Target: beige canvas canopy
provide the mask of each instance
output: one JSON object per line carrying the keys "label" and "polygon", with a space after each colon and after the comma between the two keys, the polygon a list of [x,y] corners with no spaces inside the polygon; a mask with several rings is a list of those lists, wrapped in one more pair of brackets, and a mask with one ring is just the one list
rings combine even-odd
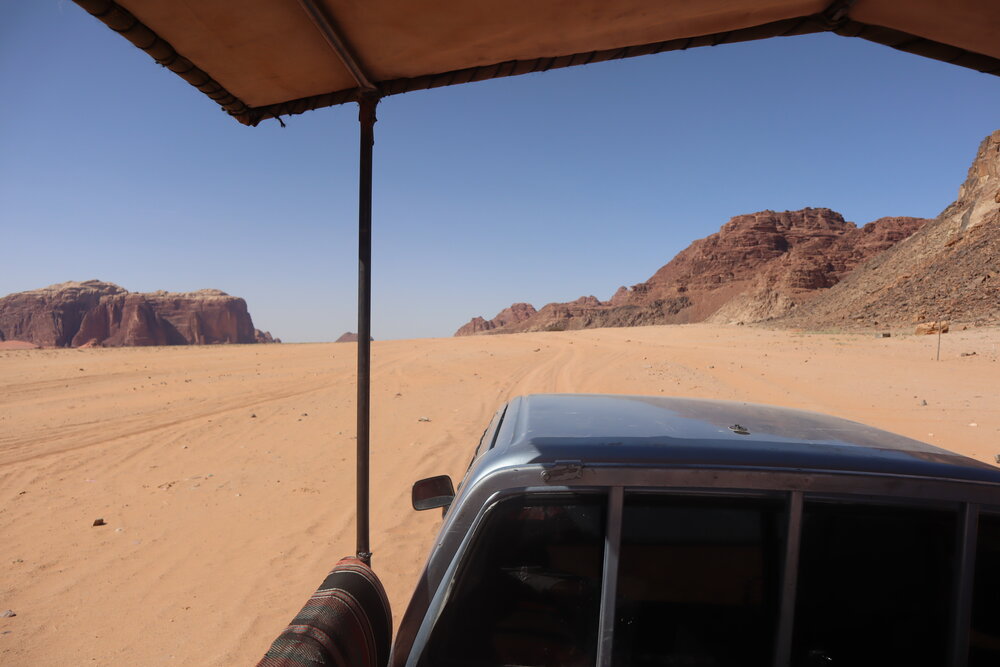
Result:
{"label": "beige canvas canopy", "polygon": [[241,123],[254,126],[262,120],[357,100],[360,92],[373,91],[377,96],[680,49],[827,31],[867,40],[1000,76],[1000,0],[729,0],[199,0],[193,3],[170,0],[75,0],[78,4],[217,102]]}

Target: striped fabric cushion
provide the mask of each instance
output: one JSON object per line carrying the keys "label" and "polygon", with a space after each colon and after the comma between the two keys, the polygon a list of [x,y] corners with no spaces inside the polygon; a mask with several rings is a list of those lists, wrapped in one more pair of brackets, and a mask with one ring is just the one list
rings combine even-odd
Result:
{"label": "striped fabric cushion", "polygon": [[327,666],[336,667],[383,667],[387,664],[391,638],[391,613],[386,595],[380,581],[369,567],[357,558],[347,557],[339,562],[293,620],[273,643],[257,667]]}

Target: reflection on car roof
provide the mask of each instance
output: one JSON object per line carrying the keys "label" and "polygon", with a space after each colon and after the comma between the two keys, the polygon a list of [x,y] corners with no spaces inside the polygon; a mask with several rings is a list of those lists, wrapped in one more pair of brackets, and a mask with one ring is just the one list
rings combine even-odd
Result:
{"label": "reflection on car roof", "polygon": [[520,397],[510,402],[491,451],[476,464],[475,478],[509,466],[576,461],[587,464],[675,467],[765,468],[923,476],[1000,484],[1000,468],[921,442],[844,419],[798,410],[741,402],[622,395],[546,394]]}

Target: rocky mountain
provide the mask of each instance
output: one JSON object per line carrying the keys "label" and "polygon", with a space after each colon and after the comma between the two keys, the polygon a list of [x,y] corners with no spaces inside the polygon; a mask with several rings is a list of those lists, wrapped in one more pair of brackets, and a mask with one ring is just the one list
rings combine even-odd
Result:
{"label": "rocky mountain", "polygon": [[810,327],[911,325],[919,322],[946,320],[979,324],[1000,324],[1000,133],[999,129],[982,141],[956,200],[935,219],[903,242],[865,263],[840,283],[778,323],[783,325]]}
{"label": "rocky mountain", "polygon": [[0,341],[23,341],[46,347],[180,345],[192,344],[281,342],[268,333],[255,329],[244,300],[221,291],[209,289],[183,293],[156,292],[150,293],[132,293],[115,284],[94,280],[80,282],[68,282],[0,298]]}
{"label": "rocky mountain", "polygon": [[486,320],[482,317],[476,317],[457,331],[454,336],[473,335],[491,331],[505,327],[512,327],[534,316],[537,312],[531,304],[525,303],[516,303],[498,313],[492,320]]}
{"label": "rocky mountain", "polygon": [[[357,333],[353,332],[345,332],[334,342],[338,343],[353,342],[358,342],[359,338]],[[370,341],[374,341],[374,337],[369,337]]]}
{"label": "rocky mountain", "polygon": [[859,228],[836,212],[825,208],[808,208],[797,211],[766,211],[734,217],[715,234],[695,241],[646,281],[628,288],[622,286],[607,302],[590,295],[569,303],[551,303],[537,311],[527,303],[514,304],[491,320],[475,318],[459,329],[455,335],[576,329],[598,327],[699,322],[709,319],[721,321],[756,321],[781,316],[842,280],[857,266],[916,232],[927,220],[907,217],[882,218]]}

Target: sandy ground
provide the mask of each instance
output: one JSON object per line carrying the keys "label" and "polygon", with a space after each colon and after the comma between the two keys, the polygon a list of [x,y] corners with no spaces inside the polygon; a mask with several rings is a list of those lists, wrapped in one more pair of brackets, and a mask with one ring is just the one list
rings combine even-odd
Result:
{"label": "sandy ground", "polygon": [[[354,344],[286,345],[266,346],[0,351],[0,610],[13,609],[17,616],[0,619],[0,665],[253,665],[339,557],[353,552]],[[946,334],[938,363],[934,337],[796,333],[737,327],[696,325],[374,343],[372,547],[398,621],[440,520],[439,512],[416,513],[408,506],[411,481],[442,472],[459,479],[488,420],[506,398],[533,392],[597,392],[677,395],[754,401],[815,410],[868,423],[991,462],[1000,451],[1000,329],[982,329]]]}

